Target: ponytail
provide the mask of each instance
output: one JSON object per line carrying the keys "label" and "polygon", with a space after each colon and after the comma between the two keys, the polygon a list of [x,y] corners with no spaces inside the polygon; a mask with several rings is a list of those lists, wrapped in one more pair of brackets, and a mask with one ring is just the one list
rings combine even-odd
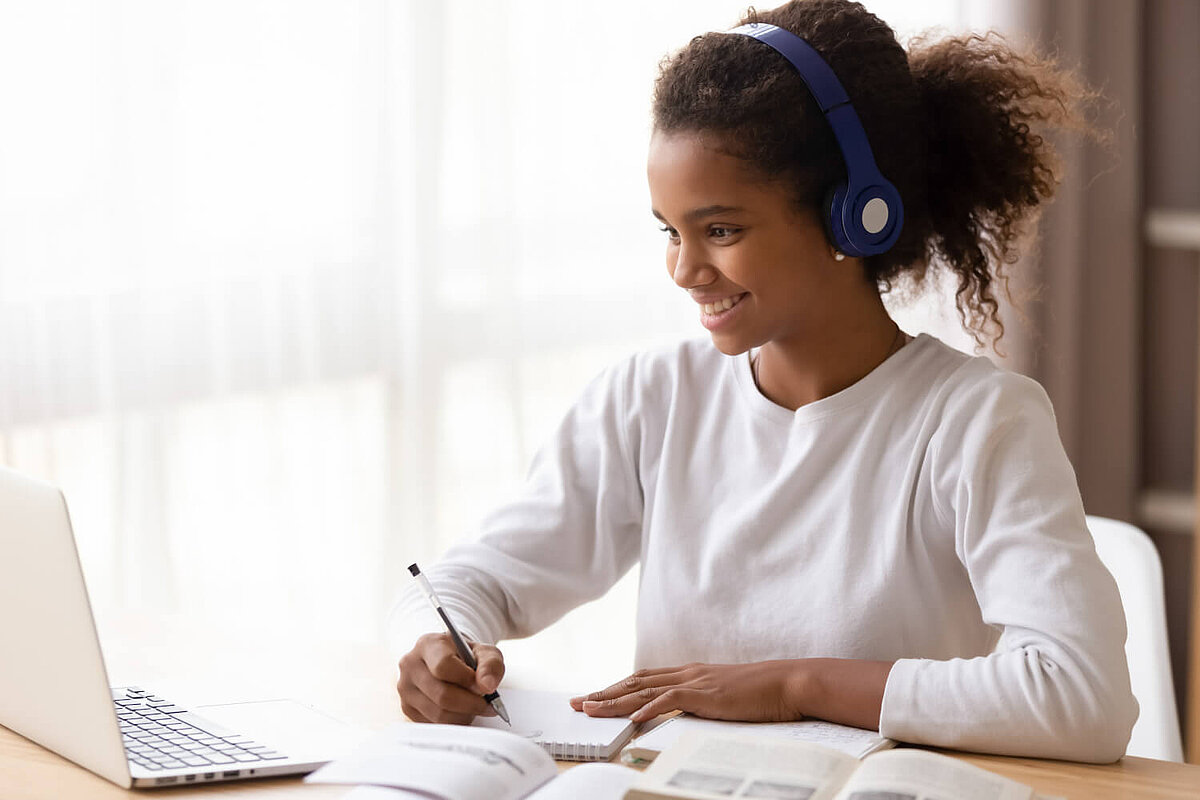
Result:
{"label": "ponytail", "polygon": [[1083,107],[1096,96],[1083,88],[1070,73],[1060,71],[1052,61],[1013,51],[998,34],[969,35],[929,42],[923,39],[909,45],[909,67],[918,92],[924,129],[927,133],[927,226],[923,233],[926,263],[938,263],[955,273],[957,307],[963,323],[981,345],[986,336],[996,342],[1004,334],[993,284],[998,281],[1008,290],[1004,266],[1017,262],[1017,246],[1029,223],[1035,220],[1040,206],[1052,197],[1061,177],[1058,158],[1043,134],[1050,127],[1085,129]]}

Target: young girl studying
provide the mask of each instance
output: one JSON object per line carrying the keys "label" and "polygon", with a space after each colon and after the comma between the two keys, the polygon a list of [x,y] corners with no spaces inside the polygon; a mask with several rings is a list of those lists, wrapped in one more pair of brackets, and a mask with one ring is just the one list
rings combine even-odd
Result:
{"label": "young girl studying", "polygon": [[1057,165],[1039,130],[1083,126],[1076,104],[1087,94],[1051,62],[1014,51],[997,36],[967,36],[901,47],[891,29],[856,2],[797,0],[767,12],[750,11],[735,29],[698,36],[663,62],[655,87],[647,172],[653,213],[665,233],[667,274],[696,304],[705,336],[628,358],[594,379],[537,455],[522,494],[484,519],[478,540],[455,547],[424,572],[474,651],[478,669],[468,668],[416,585],[393,610],[393,627],[404,646],[398,689],[404,714],[416,722],[463,722],[495,713],[482,697],[496,690],[505,670],[498,641],[532,634],[607,590],[635,564],[640,565],[634,674],[570,703],[579,711],[640,721],[674,710],[725,720],[780,721],[811,717],[867,728],[905,742],[1004,754],[1103,762],[1122,756],[1137,714],[1124,654],[1125,622],[1116,586],[1095,553],[1071,464],[1063,451],[1050,402],[1039,384],[923,335],[911,338],[891,319],[880,294],[933,268],[953,272],[962,322],[982,345],[1003,335],[997,298],[1023,229],[1055,191]]}

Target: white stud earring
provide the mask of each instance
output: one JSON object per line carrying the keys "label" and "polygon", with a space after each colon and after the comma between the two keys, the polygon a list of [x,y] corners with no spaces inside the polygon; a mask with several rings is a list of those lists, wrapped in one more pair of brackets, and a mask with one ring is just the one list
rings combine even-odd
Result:
{"label": "white stud earring", "polygon": [[835,261],[842,261],[846,258],[845,254],[840,251],[835,250],[833,256]]}

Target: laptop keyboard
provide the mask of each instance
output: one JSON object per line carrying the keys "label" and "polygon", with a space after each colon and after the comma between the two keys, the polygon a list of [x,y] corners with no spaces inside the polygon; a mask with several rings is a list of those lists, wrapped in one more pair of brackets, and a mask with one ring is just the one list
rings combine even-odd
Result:
{"label": "laptop keyboard", "polygon": [[286,759],[285,755],[243,736],[226,731],[194,714],[137,687],[113,688],[112,693],[123,739],[130,762],[151,771],[196,767],[217,766],[226,768],[233,764],[238,768],[253,762],[268,762]]}

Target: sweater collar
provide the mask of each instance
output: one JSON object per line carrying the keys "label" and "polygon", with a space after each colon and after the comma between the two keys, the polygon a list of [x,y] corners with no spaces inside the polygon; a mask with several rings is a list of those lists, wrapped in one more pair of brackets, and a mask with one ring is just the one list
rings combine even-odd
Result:
{"label": "sweater collar", "polygon": [[752,360],[755,351],[750,351],[729,360],[741,395],[755,413],[776,424],[790,425],[815,421],[858,405],[882,398],[896,381],[903,380],[905,372],[924,350],[937,341],[927,334],[920,334],[887,358],[864,377],[842,390],[792,411],[771,401],[762,394],[755,383],[752,372]]}

